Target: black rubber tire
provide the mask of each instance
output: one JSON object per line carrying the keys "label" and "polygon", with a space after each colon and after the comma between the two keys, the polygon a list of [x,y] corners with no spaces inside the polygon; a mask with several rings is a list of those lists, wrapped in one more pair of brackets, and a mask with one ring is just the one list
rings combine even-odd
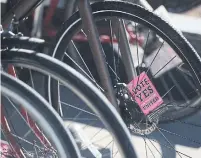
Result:
{"label": "black rubber tire", "polygon": [[46,135],[52,144],[56,148],[58,152],[58,156],[64,158],[70,157],[73,158],[79,158],[80,156],[78,148],[77,148],[72,135],[71,134],[67,128],[66,130],[64,126],[62,120],[52,107],[48,104],[46,100],[42,97],[35,91],[23,82],[9,75],[4,72],[1,72],[1,94],[13,99],[18,103],[28,112],[32,119],[37,122],[37,125],[39,125]]}
{"label": "black rubber tire", "polygon": [[2,64],[11,64],[14,66],[21,66],[25,68],[30,68],[37,71],[52,77],[56,80],[59,81],[68,88],[81,99],[94,113],[98,115],[100,119],[103,123],[108,129],[114,137],[115,141],[119,145],[119,149],[122,154],[122,156],[126,158],[131,158],[129,157],[135,158],[136,156],[130,134],[126,126],[116,110],[106,98],[93,84],[80,74],[74,70],[74,69],[58,60],[44,54],[43,54],[28,50],[13,49],[8,52],[4,52],[2,55]]}
{"label": "black rubber tire", "polygon": [[[135,21],[144,25],[155,31],[159,35],[169,44],[184,62],[191,66],[191,72],[193,76],[196,81],[196,85],[201,93],[201,75],[200,71],[201,65],[201,58],[198,54],[190,44],[181,33],[180,33],[164,20],[157,16],[153,13],[145,9],[138,5],[125,2],[108,0],[103,2],[98,2],[91,5],[94,18],[113,17],[119,17],[130,20]],[[69,43],[73,36],[81,27],[82,23],[80,17],[79,12],[74,13],[63,25],[61,29],[57,34],[56,41],[52,44],[53,48],[49,51],[49,55],[60,60],[63,60],[64,53],[66,50]],[[178,119],[192,114],[198,111],[201,106],[200,104],[195,108],[185,108],[178,112],[173,112],[169,118],[174,119]],[[55,103],[58,102],[57,98],[51,97],[56,100],[51,101]],[[59,96],[55,90],[53,96]],[[201,100],[196,100],[200,103],[201,103]],[[192,102],[192,106],[194,105]]]}

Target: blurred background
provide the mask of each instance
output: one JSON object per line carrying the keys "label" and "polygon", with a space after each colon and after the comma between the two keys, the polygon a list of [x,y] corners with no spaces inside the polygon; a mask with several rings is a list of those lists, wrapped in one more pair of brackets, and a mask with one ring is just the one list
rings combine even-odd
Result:
{"label": "blurred background", "polygon": [[[201,46],[200,42],[201,38],[201,0],[147,0],[154,10],[163,5],[169,13],[171,19],[173,24],[184,33],[185,36],[191,43],[200,54],[201,50]],[[59,29],[64,21],[68,18],[69,15],[67,15],[69,9],[70,1],[72,0],[45,0],[35,11],[34,13],[29,16],[25,23],[21,28],[24,34],[28,36],[33,36],[43,38],[48,42],[55,37],[56,33]],[[1,0],[1,15],[5,14],[7,10],[16,4],[20,0]],[[137,0],[130,0],[131,2],[135,2]],[[44,16],[38,16],[42,14]],[[91,2],[96,1],[94,0]]]}

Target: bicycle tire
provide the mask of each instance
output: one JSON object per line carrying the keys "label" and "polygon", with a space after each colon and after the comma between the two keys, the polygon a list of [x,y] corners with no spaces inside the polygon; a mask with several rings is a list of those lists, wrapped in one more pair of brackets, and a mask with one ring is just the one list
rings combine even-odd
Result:
{"label": "bicycle tire", "polygon": [[80,155],[77,148],[73,138],[70,132],[69,132],[67,128],[66,130],[62,122],[62,120],[52,107],[48,105],[47,101],[43,98],[35,91],[32,89],[27,85],[21,81],[9,75],[4,72],[1,72],[1,93],[19,102],[23,108],[27,110],[30,115],[37,123],[40,127],[44,128],[43,130],[59,152],[59,157],[64,157],[62,158],[69,157],[80,157]]}
{"label": "bicycle tire", "polygon": [[111,104],[105,97],[93,84],[72,68],[58,60],[44,54],[38,53],[33,51],[21,49],[12,49],[7,52],[2,53],[2,64],[11,64],[14,66],[20,66],[28,68],[32,67],[31,68],[50,76],[55,79],[60,81],[63,84],[74,92],[78,97],[82,99],[84,103],[92,109],[94,113],[98,115],[103,123],[112,133],[115,139],[119,146],[119,150],[121,151],[123,157],[127,158],[128,157],[136,157],[135,151],[134,151],[129,132],[120,116],[118,114],[115,109]]}
{"label": "bicycle tire", "polygon": [[[193,77],[197,80],[196,86],[201,92],[201,76],[200,72],[201,62],[201,58],[191,45],[180,32],[179,32],[172,26],[167,22],[153,13],[149,11],[138,5],[120,1],[106,1],[102,2],[97,2],[91,5],[93,15],[94,19],[108,16],[113,17],[119,17],[127,19],[136,21],[141,23],[157,32],[160,36],[164,38],[167,42],[170,45],[183,61],[191,66],[192,70]],[[49,55],[60,60],[63,60],[64,53],[67,47],[73,36],[81,27],[81,19],[78,11],[65,22],[60,30],[57,35],[56,41],[54,41],[52,49],[49,51]],[[197,112],[201,105],[197,104],[196,108],[189,109],[185,108],[181,110],[183,111],[172,113],[171,119],[177,119],[182,118],[188,116]],[[56,100],[51,101],[55,103],[58,102],[57,98],[51,97]],[[57,92],[55,90],[52,95],[57,96]]]}

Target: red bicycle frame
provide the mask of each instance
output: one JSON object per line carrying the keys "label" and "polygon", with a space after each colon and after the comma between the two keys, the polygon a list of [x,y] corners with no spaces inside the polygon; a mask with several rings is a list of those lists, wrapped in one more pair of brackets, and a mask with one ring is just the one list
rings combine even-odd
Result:
{"label": "red bicycle frame", "polygon": [[[25,156],[22,151],[20,147],[16,142],[14,137],[11,132],[10,128],[2,107],[4,105],[1,105],[1,126],[4,133],[7,138],[10,141],[9,144],[11,148],[12,152],[12,154],[14,154],[16,158],[20,158],[25,157]],[[27,122],[28,125],[32,130],[35,134],[36,136],[45,147],[51,147],[51,144],[42,132],[38,127],[35,122],[31,119],[26,110],[21,107],[21,109],[20,110],[22,115]],[[8,65],[8,73],[13,76],[17,78],[16,72],[14,66],[12,65]]]}

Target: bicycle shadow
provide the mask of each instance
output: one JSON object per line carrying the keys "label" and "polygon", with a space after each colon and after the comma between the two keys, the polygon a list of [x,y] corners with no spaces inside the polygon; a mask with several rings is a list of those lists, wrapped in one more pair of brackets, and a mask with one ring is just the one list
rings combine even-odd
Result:
{"label": "bicycle shadow", "polygon": [[[153,132],[150,136],[148,136],[153,143],[154,141],[158,143],[160,147],[159,151],[161,152],[161,154],[159,157],[169,158],[186,157],[198,157],[198,154],[201,154],[201,150],[200,152],[199,150],[201,146],[201,122],[200,124],[201,116],[201,111],[193,116],[173,122],[166,124],[160,124],[158,128],[159,131],[157,131]],[[159,152],[158,151],[155,150],[155,152]]]}
{"label": "bicycle shadow", "polygon": [[[159,152],[156,157],[165,157],[169,158],[186,157],[198,157],[194,154],[201,154],[201,151],[197,152],[201,146],[201,122],[200,124],[201,116],[201,112],[198,112],[198,113],[194,115],[187,118],[168,123],[164,124],[160,124],[158,127],[159,130],[154,132],[146,137],[144,138],[148,138],[150,139],[145,141],[150,144],[152,149],[154,153]],[[83,120],[80,118],[88,118],[88,120],[98,118],[95,116],[89,113],[93,113],[82,101],[69,91],[65,90],[62,89],[61,96],[61,98],[64,98],[63,102],[68,102],[68,104],[74,105],[77,109],[70,108],[66,108],[67,105],[63,105],[63,111],[65,120],[68,120],[68,118],[72,118],[74,116],[79,116],[73,121],[84,124],[98,128],[104,128],[104,126],[100,123],[90,123],[87,121],[83,119]],[[146,153],[139,153],[140,157],[146,157]],[[138,137],[144,139],[139,135],[133,134],[133,137]],[[158,151],[154,148],[153,144],[158,144],[157,147]],[[133,145],[139,147],[139,143],[138,141]],[[146,146],[142,144],[139,148],[143,148]],[[80,113],[81,112],[76,110],[80,109],[84,110]],[[176,149],[178,151],[175,151],[175,147]],[[150,152],[149,155],[151,155]],[[152,143],[149,142],[151,141]]]}

